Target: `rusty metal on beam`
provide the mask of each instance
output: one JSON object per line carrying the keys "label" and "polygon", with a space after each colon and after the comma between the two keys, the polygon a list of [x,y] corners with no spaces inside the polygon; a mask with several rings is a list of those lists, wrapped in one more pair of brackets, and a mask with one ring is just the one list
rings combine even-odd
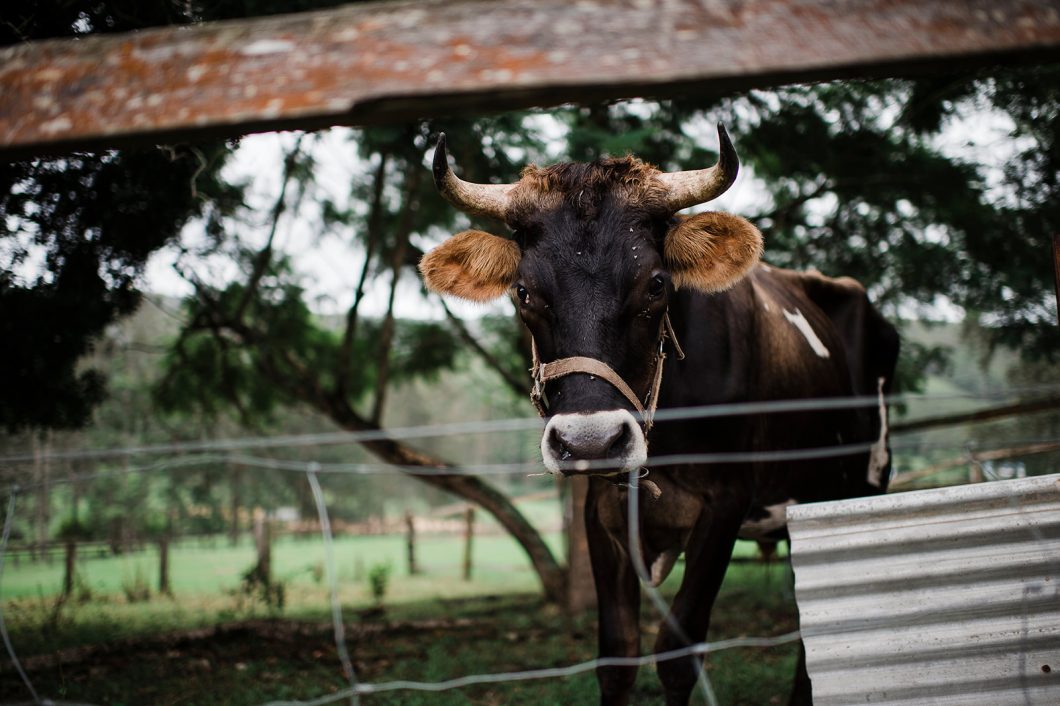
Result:
{"label": "rusty metal on beam", "polygon": [[1060,0],[749,0],[494,0],[429,0],[362,4],[309,13],[22,44],[0,50],[0,151],[7,155],[126,144],[131,140],[159,141],[297,127],[310,129],[337,124],[371,124],[430,116],[552,105],[575,100],[673,95],[699,90],[725,91],[792,81],[887,74],[964,63],[1060,58]]}

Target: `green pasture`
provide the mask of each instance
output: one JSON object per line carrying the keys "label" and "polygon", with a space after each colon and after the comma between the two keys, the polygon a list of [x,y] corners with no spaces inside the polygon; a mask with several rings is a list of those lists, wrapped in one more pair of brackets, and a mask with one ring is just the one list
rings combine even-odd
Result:
{"label": "green pasture", "polygon": [[[346,600],[367,597],[367,571],[378,565],[390,566],[390,597],[395,600],[418,597],[444,586],[462,575],[463,537],[453,536],[418,536],[416,542],[416,559],[420,574],[408,577],[406,539],[399,535],[335,537],[333,544],[334,566]],[[213,540],[178,543],[170,547],[170,580],[173,591],[179,596],[221,595],[238,587],[244,574],[257,562],[253,544],[249,539],[231,547],[223,536]],[[160,561],[157,548],[150,545],[142,551],[119,555],[83,556],[77,562],[78,586],[96,598],[117,597],[140,581],[156,587]],[[533,576],[521,576],[530,570],[524,553],[508,535],[475,536],[472,553],[475,583],[479,592],[498,592],[509,588],[526,590]],[[325,548],[319,535],[305,538],[282,537],[272,543],[272,570],[274,579],[294,588],[326,585]],[[64,568],[61,555],[49,562],[20,560],[17,566],[9,562],[2,583],[3,598],[49,597],[61,592]],[[555,545],[559,537],[549,537]]]}
{"label": "green pasture", "polygon": [[[473,593],[491,593],[532,590],[536,579],[524,552],[509,535],[493,534],[474,536],[472,554],[473,575],[471,583],[462,581],[464,538],[456,535],[419,535],[415,541],[418,575],[408,575],[406,538],[401,535],[359,536],[336,537],[333,541],[335,568],[343,599],[355,602],[369,597],[366,574],[378,564],[390,567],[387,601],[398,602]],[[257,554],[249,538],[232,547],[224,537],[175,543],[170,549],[170,582],[175,595],[199,598],[227,594],[238,587],[244,574],[255,564]],[[140,583],[157,589],[159,562],[158,549],[150,545],[140,551],[117,555],[80,551],[76,569],[78,589],[87,597],[104,600],[117,599]],[[295,589],[326,586],[325,547],[319,535],[304,538],[282,537],[272,543],[272,569],[274,578]],[[54,554],[50,561],[8,558],[0,587],[0,595],[4,600],[53,597],[61,593],[64,570],[62,555]],[[738,542],[735,556],[753,557],[758,549],[751,542]],[[558,558],[563,556],[562,539],[557,533],[544,535]]]}

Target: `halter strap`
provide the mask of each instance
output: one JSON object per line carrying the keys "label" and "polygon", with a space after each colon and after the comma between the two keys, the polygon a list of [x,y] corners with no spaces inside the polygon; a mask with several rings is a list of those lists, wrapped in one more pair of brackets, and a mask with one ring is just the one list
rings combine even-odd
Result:
{"label": "halter strap", "polygon": [[660,332],[651,387],[643,403],[619,374],[604,362],[594,358],[577,356],[560,359],[549,363],[541,363],[535,340],[531,336],[532,366],[531,372],[534,382],[530,395],[532,401],[540,416],[545,418],[548,413],[543,403],[544,385],[547,381],[576,373],[583,373],[602,378],[618,390],[634,407],[642,417],[645,434],[651,429],[657,405],[666,355],[664,348],[667,337],[672,341],[678,360],[683,359],[685,355],[678,342],[667,310],[664,315]]}

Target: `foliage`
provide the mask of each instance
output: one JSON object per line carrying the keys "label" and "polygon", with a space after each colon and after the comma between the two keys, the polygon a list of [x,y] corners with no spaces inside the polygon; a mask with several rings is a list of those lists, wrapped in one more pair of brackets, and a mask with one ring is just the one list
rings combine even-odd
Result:
{"label": "foliage", "polygon": [[[743,213],[766,234],[766,257],[777,266],[819,269],[827,274],[854,276],[891,315],[931,312],[931,306],[948,300],[986,324],[991,342],[1017,345],[1028,358],[1053,357],[1058,348],[1047,237],[1060,230],[1057,186],[1060,163],[1060,68],[1051,65],[932,76],[914,80],[845,81],[753,92],[741,98],[694,97],[657,104],[633,103],[571,109],[564,114],[570,129],[567,153],[576,160],[629,151],[667,169],[701,168],[711,161],[692,135],[707,135],[707,119],[724,121],[735,138],[741,159],[766,190],[764,204]],[[1000,153],[1009,153],[998,175],[992,165],[955,155],[940,139],[943,131],[978,111],[987,114],[991,123],[1008,124]],[[938,358],[938,351],[906,350],[901,368],[906,386],[915,385],[918,371]]]}
{"label": "foliage", "polygon": [[240,201],[239,188],[220,181],[217,175],[226,155],[221,145],[71,155],[67,158],[0,164],[0,245],[7,261],[0,275],[0,335],[7,343],[0,352],[0,364],[10,373],[0,403],[0,425],[11,431],[27,427],[75,428],[82,425],[103,396],[104,380],[99,371],[79,369],[78,364],[102,330],[118,318],[130,314],[140,301],[137,283],[149,255],[178,235],[182,226],[194,215],[208,222]]}
{"label": "foliage", "polygon": [[232,592],[237,599],[237,613],[252,612],[256,605],[260,604],[271,614],[277,614],[282,613],[286,605],[287,597],[287,582],[266,576],[256,564],[243,573],[239,587]]}
{"label": "foliage", "polygon": [[145,578],[141,567],[138,564],[131,579],[123,579],[122,584],[122,592],[129,603],[135,603],[149,601],[151,597],[151,590],[149,585]]}
{"label": "foliage", "polygon": [[94,538],[91,527],[76,517],[70,517],[61,524],[56,536],[58,540],[70,542],[88,541]]}
{"label": "foliage", "polygon": [[392,567],[390,563],[378,563],[372,565],[369,569],[367,577],[368,582],[373,599],[377,605],[382,605],[387,592],[390,578],[392,571]]}

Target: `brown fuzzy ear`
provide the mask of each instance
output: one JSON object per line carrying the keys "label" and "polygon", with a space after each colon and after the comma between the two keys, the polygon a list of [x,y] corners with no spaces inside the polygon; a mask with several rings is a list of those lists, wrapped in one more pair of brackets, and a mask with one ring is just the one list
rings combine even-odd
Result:
{"label": "brown fuzzy ear", "polygon": [[420,271],[428,288],[435,292],[481,302],[489,301],[503,295],[514,282],[521,255],[518,245],[513,241],[476,230],[460,232],[432,250],[424,256],[419,264]]}
{"label": "brown fuzzy ear", "polygon": [[709,293],[723,290],[735,285],[758,261],[762,252],[762,237],[758,229],[745,219],[723,212],[705,212],[685,218],[667,233],[664,245],[664,257],[676,288],[687,287]]}

